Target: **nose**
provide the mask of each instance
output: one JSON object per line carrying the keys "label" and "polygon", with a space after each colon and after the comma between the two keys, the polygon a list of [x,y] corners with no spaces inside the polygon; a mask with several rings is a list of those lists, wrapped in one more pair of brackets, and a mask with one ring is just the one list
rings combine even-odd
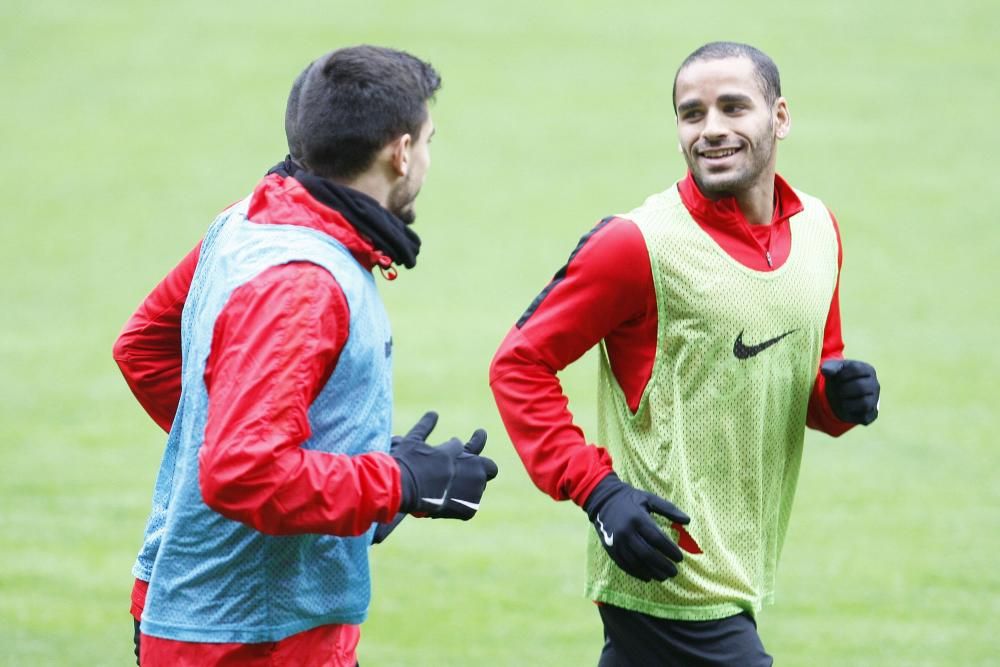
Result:
{"label": "nose", "polygon": [[706,113],[705,122],[702,131],[702,137],[710,141],[716,141],[725,137],[728,132],[728,130],[724,123],[723,115],[719,111],[714,108],[710,108]]}

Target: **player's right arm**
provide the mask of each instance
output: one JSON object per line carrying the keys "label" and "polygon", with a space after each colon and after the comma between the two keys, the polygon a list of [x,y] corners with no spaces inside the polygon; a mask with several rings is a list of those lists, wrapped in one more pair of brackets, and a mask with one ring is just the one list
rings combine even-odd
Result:
{"label": "player's right arm", "polygon": [[[581,507],[600,481],[613,472],[611,456],[602,446],[589,444],[570,412],[557,373],[624,324],[657,315],[649,312],[652,287],[649,258],[641,232],[630,220],[609,217],[584,236],[568,260],[504,338],[490,367],[490,385],[499,411],[509,435],[529,475],[538,488],[558,500],[571,499]],[[644,387],[648,375],[638,383]]]}
{"label": "player's right arm", "polygon": [[398,512],[464,519],[473,517],[487,483],[498,472],[492,461],[479,455],[485,445],[486,433],[478,430],[466,444],[454,438],[437,447],[425,443],[438,417],[430,412],[404,437],[395,438],[390,452],[373,451],[356,455],[336,454],[301,447],[312,434],[308,411],[334,371],[350,335],[350,305],[335,278],[323,268],[306,262],[294,262],[269,268],[235,290],[215,321],[212,344],[204,376],[209,403],[203,443],[199,452],[199,482],[204,503],[222,515],[270,535],[317,533],[344,536],[362,535],[374,523],[391,525]]}
{"label": "player's right arm", "polygon": [[350,310],[346,297],[334,277],[322,267],[306,262],[294,262],[271,267],[235,289],[215,320],[211,350],[205,364],[204,379],[209,401],[203,442],[199,451],[199,481],[204,502],[216,512],[270,535],[317,533],[346,536],[363,534],[373,522],[389,522],[399,509],[401,497],[399,468],[388,454],[377,452],[351,456],[301,448],[312,433],[308,415],[311,404],[332,375],[349,335]]}
{"label": "player's right arm", "polygon": [[607,341],[610,366],[630,407],[635,410],[650,376],[655,352],[657,308],[648,253],[642,235],[632,221],[608,217],[583,238],[567,262],[506,336],[491,365],[490,380],[496,403],[514,446],[536,486],[558,500],[571,499],[587,513],[607,553],[623,571],[642,580],[662,580],[675,575],[683,554],[650,516],[652,512],[666,517],[677,526],[688,523],[689,517],[666,500],[621,481],[613,470],[611,457],[605,448],[587,443],[580,428],[574,422],[556,374],[603,339]]}

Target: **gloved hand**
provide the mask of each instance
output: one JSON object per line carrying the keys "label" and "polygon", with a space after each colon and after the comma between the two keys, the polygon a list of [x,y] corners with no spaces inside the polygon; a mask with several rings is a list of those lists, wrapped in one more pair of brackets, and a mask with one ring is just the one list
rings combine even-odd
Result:
{"label": "gloved hand", "polygon": [[377,523],[373,537],[372,544],[379,544],[385,540],[388,536],[399,524],[407,515],[403,512],[398,512],[391,521],[384,523]]}
{"label": "gloved hand", "polygon": [[643,581],[662,581],[677,574],[676,564],[683,560],[682,552],[660,528],[650,515],[652,511],[679,524],[687,524],[691,519],[670,503],[654,494],[639,490],[620,480],[615,473],[611,473],[600,482],[590,494],[583,506],[593,524],[605,549],[615,563],[626,573]]}
{"label": "gloved hand", "polygon": [[880,388],[874,367],[864,362],[853,360],[831,360],[822,364],[821,372],[826,378],[826,395],[832,409],[837,418],[844,422],[867,425],[875,421],[878,415]]}
{"label": "gloved hand", "polygon": [[393,438],[390,452],[400,467],[403,499],[400,508],[401,512],[438,518],[453,518],[467,520],[476,514],[487,483],[498,475],[498,468],[491,459],[479,455],[484,448],[487,436],[485,430],[477,429],[466,444],[455,437],[436,447],[427,444],[426,439],[437,423],[438,415],[434,412],[427,412],[405,436]]}

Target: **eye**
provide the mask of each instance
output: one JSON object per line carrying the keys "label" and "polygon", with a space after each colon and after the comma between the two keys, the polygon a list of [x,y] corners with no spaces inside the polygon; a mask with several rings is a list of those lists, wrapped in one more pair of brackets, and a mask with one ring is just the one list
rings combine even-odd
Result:
{"label": "eye", "polygon": [[723,106],[724,113],[732,115],[741,113],[746,110],[746,106],[741,103],[730,103]]}
{"label": "eye", "polygon": [[703,117],[704,113],[700,110],[689,110],[691,111],[686,111],[681,114],[681,120],[685,122],[697,122]]}

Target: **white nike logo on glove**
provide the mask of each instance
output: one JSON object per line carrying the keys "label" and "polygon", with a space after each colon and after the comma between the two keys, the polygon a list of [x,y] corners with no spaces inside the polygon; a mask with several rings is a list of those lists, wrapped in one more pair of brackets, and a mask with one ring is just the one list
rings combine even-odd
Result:
{"label": "white nike logo on glove", "polygon": [[[462,505],[468,507],[473,510],[478,511],[480,504],[456,498],[450,498],[451,501]],[[434,498],[424,497],[420,499],[423,501],[437,506],[443,505],[446,497]]]}
{"label": "white nike logo on glove", "polygon": [[602,535],[605,545],[609,547],[613,546],[614,538],[613,531],[610,535],[604,528],[603,523],[598,516],[595,520],[598,528]]}

